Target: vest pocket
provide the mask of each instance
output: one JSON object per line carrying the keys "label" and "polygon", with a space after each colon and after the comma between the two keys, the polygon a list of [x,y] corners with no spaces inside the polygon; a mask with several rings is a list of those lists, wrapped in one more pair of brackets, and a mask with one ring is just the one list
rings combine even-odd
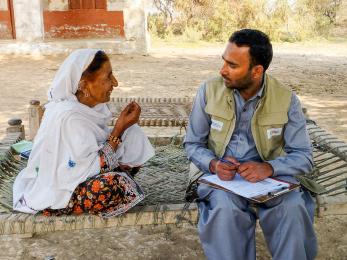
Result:
{"label": "vest pocket", "polygon": [[208,138],[208,147],[214,151],[216,155],[221,156],[220,153],[221,153],[224,146],[225,140],[228,134],[229,128],[230,128],[231,120],[226,119],[226,118],[214,115],[210,115],[211,117],[211,121],[210,130]]}
{"label": "vest pocket", "polygon": [[[259,140],[257,140],[263,149],[263,153],[264,157],[269,159],[274,156],[278,156],[279,152],[281,155],[284,143],[284,138],[283,136],[285,124],[288,122],[288,117],[286,112],[281,112],[283,113],[278,113],[264,114],[258,117],[258,122],[256,131],[258,132],[258,136]],[[265,152],[264,150],[265,147]]]}
{"label": "vest pocket", "polygon": [[217,142],[224,142],[224,140],[228,132],[230,125],[230,120],[217,116],[213,115],[211,115],[210,135],[210,137],[216,141]]}

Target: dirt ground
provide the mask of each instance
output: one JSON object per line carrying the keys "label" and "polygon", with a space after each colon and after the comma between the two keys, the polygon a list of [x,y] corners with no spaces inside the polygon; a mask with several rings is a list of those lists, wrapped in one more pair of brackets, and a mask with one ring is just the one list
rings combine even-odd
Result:
{"label": "dirt ground", "polygon": [[[347,44],[327,44],[316,47],[312,45],[282,45],[275,45],[273,64],[270,67],[269,72],[297,92],[304,106],[308,108],[309,115],[320,125],[340,138],[347,141],[346,133],[347,127],[347,79],[346,75],[347,63]],[[113,92],[111,96],[127,97],[194,97],[198,86],[206,79],[217,74],[222,63],[220,57],[223,50],[223,45],[215,47],[183,49],[165,46],[154,48],[149,56],[123,55],[112,55],[111,59],[115,74],[120,84]],[[8,119],[12,117],[22,117],[27,130],[27,109],[30,99],[47,100],[46,92],[56,72],[66,55],[46,56],[30,56],[0,55],[0,139],[4,134]]]}
{"label": "dirt ground", "polygon": [[[127,229],[88,230],[71,232],[58,232],[40,235],[35,235],[31,238],[23,238],[15,236],[0,236],[0,259],[47,259],[51,256],[59,259],[202,259],[203,255],[195,227],[178,228],[171,226],[157,226],[155,227],[135,227]],[[347,142],[347,44],[327,44],[313,45],[275,45],[274,59],[269,72],[297,92],[310,117],[326,130]],[[149,56],[129,55],[111,55],[111,61],[120,86],[111,94],[116,97],[193,97],[199,85],[210,76],[216,75],[222,63],[220,57],[223,50],[223,46],[188,49],[183,49],[165,46],[160,46],[153,49]],[[46,56],[7,56],[0,56],[0,140],[4,134],[8,119],[12,117],[22,117],[27,130],[27,109],[30,99],[46,100],[46,93],[53,76],[66,55]],[[347,215],[336,215],[316,219],[315,223],[319,244],[319,255],[317,259],[347,259]],[[265,244],[260,233],[258,231],[258,245],[259,259],[269,259]]]}
{"label": "dirt ground", "polygon": [[[168,260],[195,260],[204,259],[204,255],[198,237],[196,228],[190,225],[179,227],[172,225],[160,226],[147,226],[124,228],[96,229],[68,232],[58,232],[36,235],[30,238],[23,238],[19,236],[4,236],[0,237],[0,259],[4,260],[23,259],[33,260],[38,259],[52,260],[53,259],[62,259],[66,260],[77,259],[91,260],[102,259],[128,259],[135,260],[139,259]],[[345,216],[328,216],[323,219],[319,218],[315,220],[315,225],[319,242],[319,253],[317,260],[347,260],[347,225]],[[262,234],[257,227],[256,237],[257,243],[257,260],[263,260],[271,259]]]}

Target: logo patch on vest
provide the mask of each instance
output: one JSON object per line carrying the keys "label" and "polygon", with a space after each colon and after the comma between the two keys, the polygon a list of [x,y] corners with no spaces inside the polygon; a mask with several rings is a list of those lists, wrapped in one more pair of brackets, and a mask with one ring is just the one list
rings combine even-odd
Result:
{"label": "logo patch on vest", "polygon": [[223,127],[223,122],[215,120],[216,119],[212,119],[212,121],[211,128],[216,130],[221,131]]}
{"label": "logo patch on vest", "polygon": [[274,136],[278,136],[281,135],[282,131],[282,128],[270,128],[272,129],[267,129],[267,138],[270,139]]}

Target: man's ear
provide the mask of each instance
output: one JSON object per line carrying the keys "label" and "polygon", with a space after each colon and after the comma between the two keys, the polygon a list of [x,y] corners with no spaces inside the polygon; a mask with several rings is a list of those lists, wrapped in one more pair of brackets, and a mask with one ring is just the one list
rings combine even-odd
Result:
{"label": "man's ear", "polygon": [[258,79],[261,80],[263,76],[264,70],[263,66],[261,65],[255,65],[252,69],[252,75],[254,79]]}

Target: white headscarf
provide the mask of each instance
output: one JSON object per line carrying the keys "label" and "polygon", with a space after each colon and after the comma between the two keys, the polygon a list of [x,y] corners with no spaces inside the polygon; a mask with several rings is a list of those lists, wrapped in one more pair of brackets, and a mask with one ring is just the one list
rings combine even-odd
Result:
{"label": "white headscarf", "polygon": [[92,175],[100,172],[99,150],[109,135],[107,123],[112,115],[106,104],[100,104],[92,108],[78,102],[75,95],[82,73],[90,64],[98,50],[90,49],[75,50],[62,64],[55,76],[47,95],[49,99],[40,128],[35,138],[33,148],[26,168],[16,178],[13,190],[13,204],[15,210],[31,213],[48,208],[58,209],[66,207],[72,193],[78,184],[82,182]]}
{"label": "white headscarf", "polygon": [[54,78],[50,88],[48,92],[48,100],[57,102],[59,101],[66,100],[75,101],[76,99],[75,93],[77,92],[79,82],[82,74],[87,68],[90,64],[94,58],[98,50],[94,49],[81,49],[75,51],[69,55],[67,59],[62,63]]}
{"label": "white headscarf", "polygon": [[[75,95],[78,89],[79,82],[81,78],[82,74],[87,68],[90,64],[99,50],[95,49],[79,49],[70,54],[66,60],[62,64],[56,74],[54,78],[50,88],[47,93],[49,102],[46,106],[46,110],[56,106],[58,102],[65,101],[77,101],[77,97]],[[96,106],[91,109],[96,112],[103,118],[107,121],[111,118],[111,114],[106,104],[104,103]]]}

